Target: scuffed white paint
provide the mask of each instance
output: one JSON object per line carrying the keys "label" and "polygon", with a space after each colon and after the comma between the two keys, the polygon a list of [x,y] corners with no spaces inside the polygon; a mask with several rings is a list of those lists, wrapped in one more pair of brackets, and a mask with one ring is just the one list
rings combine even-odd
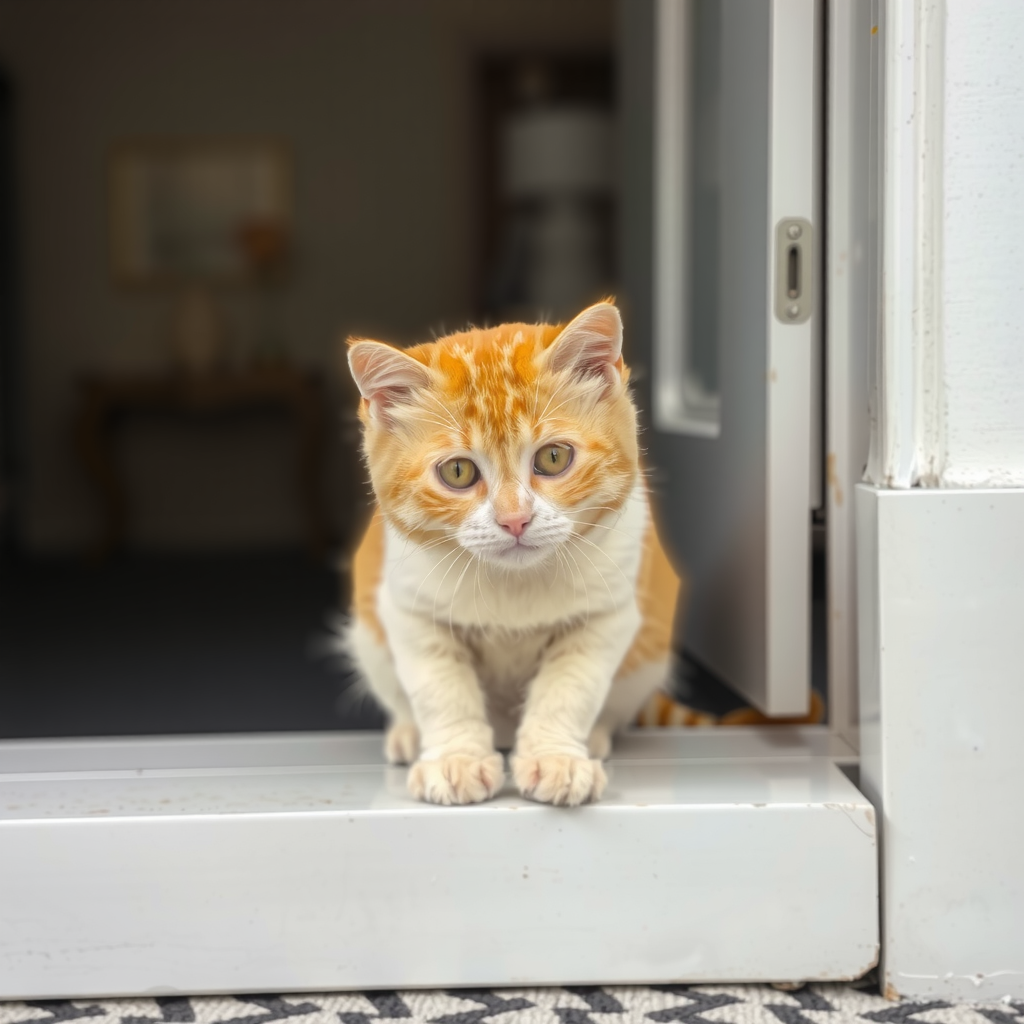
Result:
{"label": "scuffed white paint", "polygon": [[946,461],[941,484],[952,487],[1024,486],[1024,5],[1018,0],[946,0],[944,191],[944,329]]}

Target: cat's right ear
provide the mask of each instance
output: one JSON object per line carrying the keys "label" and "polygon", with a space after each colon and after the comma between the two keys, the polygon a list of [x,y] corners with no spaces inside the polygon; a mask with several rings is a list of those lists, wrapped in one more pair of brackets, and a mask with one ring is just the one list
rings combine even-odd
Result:
{"label": "cat's right ear", "polygon": [[426,367],[402,351],[380,342],[360,339],[349,339],[348,361],[350,370],[361,395],[368,403],[371,417],[387,421],[394,406],[407,402],[414,392],[427,386],[431,380]]}

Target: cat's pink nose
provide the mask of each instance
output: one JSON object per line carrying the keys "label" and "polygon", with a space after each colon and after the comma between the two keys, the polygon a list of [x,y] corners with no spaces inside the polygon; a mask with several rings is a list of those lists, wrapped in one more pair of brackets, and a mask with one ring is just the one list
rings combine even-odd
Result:
{"label": "cat's pink nose", "polygon": [[529,515],[521,513],[497,516],[499,523],[503,529],[507,531],[516,538],[521,537],[531,519]]}

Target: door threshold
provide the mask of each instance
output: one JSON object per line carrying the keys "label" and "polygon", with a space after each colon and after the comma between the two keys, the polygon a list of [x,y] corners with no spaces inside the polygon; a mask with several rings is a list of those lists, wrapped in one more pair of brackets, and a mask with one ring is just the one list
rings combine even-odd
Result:
{"label": "door threshold", "polygon": [[873,966],[878,948],[875,810],[838,767],[844,758],[826,729],[803,728],[636,731],[618,742],[603,802],[572,810],[533,804],[509,790],[482,806],[445,808],[416,803],[405,794],[404,770],[383,764],[378,733],[0,742],[0,998],[59,998],[150,994],[472,986],[849,979]]}

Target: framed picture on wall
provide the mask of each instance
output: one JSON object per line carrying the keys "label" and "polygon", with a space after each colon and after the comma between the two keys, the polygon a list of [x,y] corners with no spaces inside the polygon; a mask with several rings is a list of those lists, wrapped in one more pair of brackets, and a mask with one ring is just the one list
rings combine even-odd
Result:
{"label": "framed picture on wall", "polygon": [[115,280],[124,285],[245,283],[259,278],[278,277],[285,272],[292,225],[292,164],[285,145],[271,141],[205,140],[137,140],[115,146],[109,164],[109,191],[112,271]]}

